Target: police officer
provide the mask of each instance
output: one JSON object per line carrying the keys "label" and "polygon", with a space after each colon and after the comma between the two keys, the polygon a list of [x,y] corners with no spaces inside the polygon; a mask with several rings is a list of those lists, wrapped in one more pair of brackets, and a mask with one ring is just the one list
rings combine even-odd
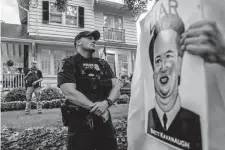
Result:
{"label": "police officer", "polygon": [[26,114],[30,114],[31,106],[31,101],[33,92],[35,93],[37,100],[37,108],[38,114],[42,114],[42,105],[40,99],[40,93],[41,87],[40,89],[40,84],[43,79],[42,73],[37,67],[37,63],[34,59],[34,61],[32,61],[32,67],[25,72],[24,80],[25,80],[27,90],[26,91],[26,97],[27,99],[25,111]]}
{"label": "police officer", "polygon": [[62,60],[59,66],[57,79],[58,81],[58,87],[60,87],[66,98],[65,104],[67,109],[68,114],[64,117],[63,110],[62,113],[65,123],[68,127],[68,150],[117,150],[117,144],[114,127],[113,127],[110,114],[108,109],[114,102],[118,96],[121,87],[114,75],[112,70],[106,61],[92,56],[95,51],[95,43],[100,37],[100,32],[96,30],[92,32],[87,31],[81,32],[75,37],[74,44],[78,54],[69,57]]}

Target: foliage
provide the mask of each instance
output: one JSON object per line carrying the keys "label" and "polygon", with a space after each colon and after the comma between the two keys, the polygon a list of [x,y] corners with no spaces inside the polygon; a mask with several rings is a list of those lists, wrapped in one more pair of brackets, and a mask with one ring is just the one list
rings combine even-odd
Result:
{"label": "foliage", "polygon": [[43,101],[43,100],[48,101],[50,101],[56,99],[64,99],[64,95],[63,95],[61,90],[59,88],[55,87],[49,87],[51,86],[47,87],[43,89],[42,88],[40,100]]}
{"label": "foliage", "polygon": [[[25,149],[46,150],[55,150],[59,149],[62,150],[66,150],[66,146],[67,128],[63,127],[32,127],[25,130],[21,132],[16,132],[2,125],[1,132],[2,130],[1,135],[2,140],[1,141],[1,149],[8,150],[18,150]],[[122,118],[124,119],[117,119],[113,121],[113,124],[116,130],[118,145],[118,150],[126,150],[127,148],[127,139],[126,132],[127,122],[126,118]]]}
{"label": "foliage", "polygon": [[[148,1],[153,1],[151,0],[124,0],[124,6],[121,8],[127,11],[132,12],[133,15],[137,15],[139,13],[144,9],[145,9],[148,3]],[[68,0],[55,0],[55,5],[58,11],[62,12],[66,11],[66,7],[68,2]],[[156,3],[159,0],[155,0]]]}
{"label": "foliage", "polygon": [[130,97],[126,94],[122,94],[124,95],[121,95],[118,97],[117,104],[125,104],[129,103]]}
{"label": "foliage", "polygon": [[55,5],[58,11],[62,12],[66,11],[66,7],[68,2],[68,0],[55,0]]}
{"label": "foliage", "polygon": [[9,66],[10,67],[14,65],[14,63],[10,58],[9,61],[8,59],[6,63],[8,67]]}
{"label": "foliage", "polygon": [[132,12],[133,15],[137,15],[139,13],[143,10],[146,9],[148,2],[148,0],[124,0],[124,6],[121,8],[127,11]]}
{"label": "foliage", "polygon": [[[41,90],[40,100],[43,101],[49,101],[57,99],[64,99],[64,96],[59,88],[55,87],[47,87]],[[26,101],[26,89],[24,88],[16,88],[14,89],[13,89],[6,94],[5,99],[6,102],[21,101]]]}
{"label": "foliage", "polygon": [[22,87],[13,89],[6,94],[5,99],[6,102],[21,101],[26,101],[26,89],[24,88],[20,88]]}
{"label": "foliage", "polygon": [[[1,111],[7,111],[20,110],[24,110],[26,105],[26,102],[25,101],[21,102],[23,101],[16,101],[12,102],[5,102],[1,103]],[[61,102],[62,100],[57,99],[59,100],[46,101],[42,101],[42,108],[45,109],[56,108],[60,108],[61,104]],[[31,109],[36,109],[37,103],[35,101],[31,101]]]}
{"label": "foliage", "polygon": [[125,118],[121,119],[117,119],[113,121],[114,126],[116,131],[117,139],[118,149],[121,150],[127,150],[127,129],[126,131],[127,127],[127,119]]}

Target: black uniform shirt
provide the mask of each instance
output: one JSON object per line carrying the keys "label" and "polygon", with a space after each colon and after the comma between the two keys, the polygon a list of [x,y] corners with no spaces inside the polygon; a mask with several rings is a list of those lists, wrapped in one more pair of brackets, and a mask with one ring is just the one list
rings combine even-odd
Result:
{"label": "black uniform shirt", "polygon": [[58,87],[63,84],[66,83],[76,83],[76,89],[82,93],[90,100],[93,102],[100,101],[104,100],[109,94],[112,88],[112,84],[111,79],[115,77],[113,72],[109,65],[105,60],[98,58],[94,57],[86,59],[78,53],[78,54],[69,57],[62,60],[58,68],[58,73],[57,77]]}
{"label": "black uniform shirt", "polygon": [[[30,70],[31,72],[31,74],[29,74],[26,80],[26,85],[27,87],[31,87],[33,82],[39,80],[37,79],[43,78],[42,73],[39,69],[35,68],[32,68],[28,69],[25,73],[26,76]],[[35,88],[41,86],[40,84],[42,83],[39,82],[34,86]]]}

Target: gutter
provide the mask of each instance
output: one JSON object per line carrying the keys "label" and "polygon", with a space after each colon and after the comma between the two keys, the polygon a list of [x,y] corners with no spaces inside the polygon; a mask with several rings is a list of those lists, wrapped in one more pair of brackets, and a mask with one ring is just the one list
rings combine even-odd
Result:
{"label": "gutter", "polygon": [[[2,37],[1,40],[1,42],[11,42],[26,43],[33,44],[31,43],[44,44],[54,45],[67,46],[73,46],[73,42],[64,42],[54,41],[40,40],[28,39],[14,38]],[[128,47],[124,47],[110,46],[106,44],[108,46],[106,47],[117,49],[122,49],[133,50],[137,50],[137,48]],[[96,46],[103,46],[103,44],[97,43],[96,42]]]}

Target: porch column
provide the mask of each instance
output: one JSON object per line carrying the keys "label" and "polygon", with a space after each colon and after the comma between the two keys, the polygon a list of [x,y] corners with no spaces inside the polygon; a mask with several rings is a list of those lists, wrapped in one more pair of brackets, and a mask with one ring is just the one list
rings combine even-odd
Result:
{"label": "porch column", "polygon": [[118,54],[119,53],[115,52],[115,64],[116,68],[115,66],[116,71],[116,75],[119,79],[120,78],[119,73],[119,65]]}
{"label": "porch column", "polygon": [[31,50],[32,60],[37,60],[37,44],[34,42],[32,42],[32,49]]}
{"label": "porch column", "polygon": [[132,59],[132,55],[131,51],[129,51],[128,58],[128,76],[130,76],[133,71],[133,68],[132,70],[133,66],[132,62],[133,64]]}

